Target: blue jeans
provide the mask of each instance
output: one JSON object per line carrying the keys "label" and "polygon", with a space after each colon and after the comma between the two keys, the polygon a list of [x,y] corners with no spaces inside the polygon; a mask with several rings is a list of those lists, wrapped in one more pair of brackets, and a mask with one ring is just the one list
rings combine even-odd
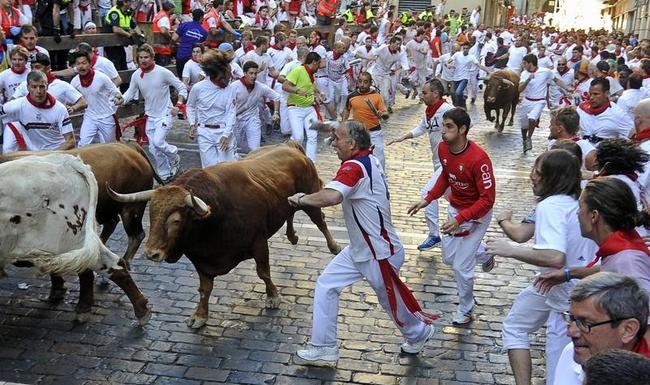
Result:
{"label": "blue jeans", "polygon": [[454,106],[459,107],[466,108],[465,98],[464,91],[468,83],[468,79],[463,79],[458,81],[454,81],[453,86],[452,97],[452,101]]}

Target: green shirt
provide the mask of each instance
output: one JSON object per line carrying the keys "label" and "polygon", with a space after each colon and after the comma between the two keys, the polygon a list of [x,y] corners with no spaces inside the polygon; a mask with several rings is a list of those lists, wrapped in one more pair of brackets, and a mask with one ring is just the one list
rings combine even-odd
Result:
{"label": "green shirt", "polygon": [[315,87],[304,65],[301,65],[291,70],[287,75],[286,79],[295,86],[295,87],[303,92],[307,91],[310,96],[304,96],[293,93],[289,93],[287,100],[289,106],[293,105],[299,107],[308,107],[313,105],[315,101],[314,96]]}

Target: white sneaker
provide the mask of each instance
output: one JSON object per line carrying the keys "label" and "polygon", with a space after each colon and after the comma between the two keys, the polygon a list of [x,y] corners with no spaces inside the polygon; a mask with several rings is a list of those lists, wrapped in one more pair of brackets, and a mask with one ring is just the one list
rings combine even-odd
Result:
{"label": "white sneaker", "polygon": [[420,353],[423,349],[425,345],[435,333],[435,329],[434,325],[426,325],[425,330],[424,337],[420,340],[412,343],[408,342],[404,342],[401,346],[401,350],[406,353],[412,354],[416,354]]}
{"label": "white sneaker", "polygon": [[452,324],[457,325],[466,325],[472,322],[473,319],[471,311],[466,313],[462,313],[458,310],[452,320]]}
{"label": "white sneaker", "polygon": [[327,361],[337,361],[339,357],[338,348],[337,346],[316,346],[310,345],[309,349],[301,350],[296,351],[297,356],[307,361],[316,361],[320,360]]}

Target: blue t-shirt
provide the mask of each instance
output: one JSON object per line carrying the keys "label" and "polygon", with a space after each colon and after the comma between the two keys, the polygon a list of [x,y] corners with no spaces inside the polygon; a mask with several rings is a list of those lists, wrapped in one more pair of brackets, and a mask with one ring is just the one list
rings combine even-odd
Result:
{"label": "blue t-shirt", "polygon": [[200,23],[192,21],[187,22],[182,22],[175,32],[180,36],[176,57],[177,59],[188,60],[191,58],[192,46],[196,43],[200,43],[205,41],[208,35],[208,31],[206,31]]}

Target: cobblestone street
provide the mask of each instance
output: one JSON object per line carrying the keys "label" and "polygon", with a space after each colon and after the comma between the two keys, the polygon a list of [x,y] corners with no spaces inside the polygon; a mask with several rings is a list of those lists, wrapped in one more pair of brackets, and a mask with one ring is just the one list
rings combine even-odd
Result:
{"label": "cobblestone street", "polygon": [[[0,381],[34,384],[130,384],[181,385],[218,384],[388,384],[393,385],[514,384],[506,353],[501,350],[501,323],[518,292],[528,285],[535,270],[526,264],[497,259],[497,267],[489,274],[476,269],[474,322],[468,327],[453,327],[450,320],[456,308],[457,293],[452,269],[442,263],[439,248],[420,253],[416,247],[427,235],[423,212],[411,217],[406,214],[408,205],[420,199],[420,191],[432,173],[431,150],[425,136],[386,147],[387,170],[394,223],[408,253],[401,274],[426,310],[440,310],[444,317],[435,323],[437,331],[419,357],[400,354],[401,335],[378,304],[370,286],[362,282],[342,292],[339,319],[340,360],[333,366],[305,366],[292,354],[307,341],[311,330],[311,309],[316,278],[332,257],[321,234],[302,211],[296,215],[295,224],[300,240],[294,247],[286,238],[282,229],[270,239],[271,275],[284,300],[278,310],[265,309],[264,283],[257,276],[253,260],[245,261],[227,275],[215,279],[207,325],[195,332],[184,324],[198,302],[198,276],[186,257],[175,264],[159,264],[143,258],[144,241],[131,267],[134,280],[149,299],[154,315],[145,327],[137,327],[130,302],[117,285],[96,286],[95,302],[89,322],[81,325],[73,323],[79,290],[77,277],[66,277],[68,290],[66,300],[55,307],[41,300],[49,291],[50,283],[48,277],[34,278],[31,270],[7,266],[8,278],[0,280]],[[491,155],[497,180],[497,200],[494,213],[511,208],[515,221],[529,212],[534,203],[528,176],[535,157],[546,148],[549,114],[544,111],[540,127],[533,137],[533,153],[522,154],[519,127],[508,127],[498,135],[491,122],[486,122],[481,99],[469,107],[474,124],[468,135]],[[400,96],[395,111],[383,129],[386,143],[413,128],[421,118],[425,107]],[[199,166],[196,144],[188,142],[185,123],[179,122],[169,138],[180,146],[183,168]],[[339,162],[333,150],[324,146],[321,136],[317,167],[324,182],[333,177]],[[348,243],[341,207],[324,209],[329,228],[341,246]],[[544,383],[543,332],[532,336],[535,385]],[[120,255],[126,249],[126,237],[120,225],[107,246]],[[486,236],[503,237],[494,219]],[[281,141],[279,134],[273,133],[266,143]],[[446,218],[446,204],[441,202],[441,218]]]}

